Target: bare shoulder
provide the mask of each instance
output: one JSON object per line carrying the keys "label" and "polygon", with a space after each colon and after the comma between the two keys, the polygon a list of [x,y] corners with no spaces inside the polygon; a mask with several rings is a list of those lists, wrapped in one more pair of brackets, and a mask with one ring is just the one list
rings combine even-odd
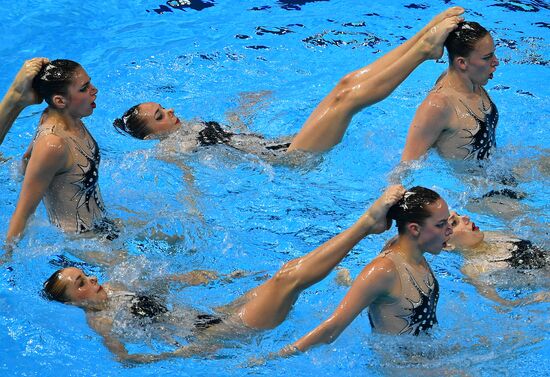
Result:
{"label": "bare shoulder", "polygon": [[66,155],[68,151],[68,146],[66,141],[64,138],[52,133],[48,133],[46,134],[40,135],[35,139],[33,149],[32,156],[41,155],[51,157],[61,157]]}
{"label": "bare shoulder", "polygon": [[95,331],[101,334],[107,334],[111,330],[113,323],[113,319],[108,317],[101,312],[94,313],[86,313],[86,318],[89,326]]}
{"label": "bare shoulder", "polygon": [[433,114],[444,115],[449,114],[452,107],[452,94],[444,88],[439,88],[431,91],[428,95],[424,100],[419,108],[419,110],[427,111]]}
{"label": "bare shoulder", "polygon": [[393,283],[397,275],[396,267],[393,261],[389,258],[383,256],[387,253],[383,251],[383,253],[371,261],[360,273],[359,277],[365,281],[376,281],[380,283],[385,286]]}

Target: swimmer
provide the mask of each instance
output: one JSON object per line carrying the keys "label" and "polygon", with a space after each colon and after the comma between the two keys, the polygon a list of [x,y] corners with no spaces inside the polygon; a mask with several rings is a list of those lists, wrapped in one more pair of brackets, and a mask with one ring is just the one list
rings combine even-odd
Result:
{"label": "swimmer", "polygon": [[452,233],[448,219],[450,214],[446,203],[437,193],[429,189],[417,186],[404,193],[403,197],[388,210],[388,218],[396,220],[399,235],[373,261],[366,266],[355,280],[347,294],[330,317],[309,333],[280,352],[281,355],[303,352],[318,344],[333,342],[350,323],[367,307],[369,318],[373,331],[388,334],[408,334],[417,335],[425,332],[437,323],[436,308],[439,295],[439,285],[424,256],[425,252],[436,255],[444,248]]}
{"label": "swimmer", "polygon": [[548,274],[548,268],[550,260],[550,255],[548,251],[526,240],[496,232],[482,232],[468,216],[462,216],[452,210],[449,220],[453,233],[447,244],[447,249],[459,252],[465,257],[465,265],[461,268],[463,272],[482,295],[502,305],[513,306],[537,301],[548,300],[548,296],[537,295],[523,299],[509,300],[502,298],[495,287],[484,278],[496,272],[503,272],[507,274],[506,278],[508,283],[511,277],[509,273],[515,272],[522,273],[535,270],[540,270]]}
{"label": "swimmer", "polygon": [[440,77],[432,90],[419,107],[410,125],[401,161],[408,161],[420,158],[432,147],[436,148],[440,155],[447,159],[472,159],[483,160],[489,158],[496,146],[496,138],[495,134],[498,120],[498,111],[484,87],[492,77],[499,63],[496,56],[493,38],[487,30],[476,22],[462,22],[449,35],[445,43],[449,57],[449,68]]}
{"label": "swimmer", "polygon": [[443,42],[462,19],[459,15],[463,13],[463,8],[453,7],[438,15],[413,37],[371,64],[344,76],[336,86],[320,103],[314,110],[296,136],[282,141],[267,140],[257,135],[236,134],[224,129],[218,122],[189,122],[180,120],[174,113],[174,109],[167,109],[155,102],[141,103],[127,110],[122,117],[114,121],[115,128],[139,139],[165,138],[178,130],[178,135],[183,134],[185,140],[182,146],[185,150],[192,150],[204,145],[223,144],[252,153],[258,150],[256,144],[262,144],[265,154],[296,151],[322,152],[332,148],[341,141],[354,115],[365,108],[374,104],[389,96],[398,85],[403,82],[416,67],[426,60],[441,58],[443,51]]}
{"label": "swimmer", "polygon": [[8,245],[13,244],[22,234],[29,218],[34,212],[39,202],[43,200],[51,222],[67,232],[82,233],[90,231],[99,226],[109,229],[110,223],[105,218],[105,210],[98,184],[98,171],[100,159],[99,147],[81,120],[81,118],[91,115],[96,106],[95,102],[98,90],[93,85],[87,73],[78,63],[68,60],[55,60],[41,66],[32,83],[33,91],[49,105],[43,113],[31,147],[32,151],[26,167],[25,175],[17,205],[10,222],[6,239]]}
{"label": "swimmer", "polygon": [[23,109],[31,105],[42,103],[42,98],[32,89],[32,81],[43,65],[47,64],[50,60],[38,57],[25,61],[0,104],[0,146],[14,122]]}
{"label": "swimmer", "polygon": [[117,338],[115,318],[128,317],[130,312],[139,317],[147,317],[152,321],[162,321],[164,316],[169,315],[167,307],[150,298],[140,298],[138,294],[128,292],[126,288],[104,285],[99,285],[96,278],[86,276],[81,270],[74,268],[65,268],[54,273],[44,285],[45,294],[52,299],[80,307],[85,310],[89,325],[104,338],[105,346],[121,360],[140,362],[150,362],[172,357],[186,357],[198,353],[207,352],[210,346],[219,347],[220,336],[234,336],[256,330],[272,329],[284,321],[302,291],[325,278],[340,262],[356,244],[368,235],[382,233],[391,226],[391,220],[387,219],[387,210],[402,198],[404,191],[403,186],[393,186],[388,188],[362,216],[349,228],[326,242],[305,256],[289,261],[269,280],[248,292],[228,305],[215,309],[213,314],[199,313],[180,324],[191,323],[191,329],[203,342],[194,342],[175,351],[156,355],[129,354],[126,349],[122,340]]}

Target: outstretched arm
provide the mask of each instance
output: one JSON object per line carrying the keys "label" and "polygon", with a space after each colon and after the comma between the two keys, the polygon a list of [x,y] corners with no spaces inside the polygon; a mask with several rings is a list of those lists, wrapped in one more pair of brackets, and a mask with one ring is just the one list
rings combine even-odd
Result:
{"label": "outstretched arm", "polygon": [[331,316],[312,331],[294,343],[290,348],[300,351],[305,351],[314,346],[321,343],[332,343],[350,323],[369,305],[378,298],[389,293],[394,283],[396,275],[393,263],[389,260],[380,258],[375,260],[365,267],[357,278],[348,292]]}
{"label": "outstretched arm", "polygon": [[6,135],[10,129],[13,123],[23,109],[29,105],[41,103],[42,99],[36,94],[32,88],[32,81],[43,65],[48,63],[48,59],[44,58],[36,58],[25,61],[24,63],[4,97],[0,103],[0,146]]}
{"label": "outstretched arm", "polygon": [[176,357],[188,357],[205,352],[204,347],[192,345],[185,346],[171,352],[164,352],[157,354],[130,354],[123,343],[111,333],[112,325],[112,320],[108,318],[92,318],[88,317],[88,322],[91,328],[103,338],[103,342],[110,352],[114,354],[120,362],[139,363],[139,364],[156,362]]}
{"label": "outstretched arm", "polygon": [[522,298],[511,300],[503,298],[494,286],[482,280],[475,266],[468,265],[461,270],[467,276],[467,280],[474,286],[478,293],[492,301],[503,306],[512,307],[540,302],[550,302],[550,294],[547,292],[541,292],[532,294]]}
{"label": "outstretched arm", "polygon": [[446,100],[441,94],[435,93],[431,93],[420,105],[410,126],[401,160],[406,161],[415,160],[426,154],[429,149],[435,145],[442,132],[448,127],[451,116],[451,109]]}

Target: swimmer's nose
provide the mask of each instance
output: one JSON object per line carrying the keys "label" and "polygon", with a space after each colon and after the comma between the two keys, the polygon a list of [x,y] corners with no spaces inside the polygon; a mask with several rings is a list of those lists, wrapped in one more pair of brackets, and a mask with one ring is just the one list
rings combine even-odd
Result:
{"label": "swimmer's nose", "polygon": [[465,215],[464,217],[463,215],[463,220],[465,223],[466,224],[470,223],[470,219],[469,217]]}
{"label": "swimmer's nose", "polygon": [[495,67],[499,66],[499,61],[496,55],[494,55],[494,57],[493,66]]}
{"label": "swimmer's nose", "polygon": [[98,92],[97,86],[96,88],[93,84],[90,83],[91,93],[94,95],[96,95]]}
{"label": "swimmer's nose", "polygon": [[90,279],[91,283],[95,285],[98,283],[97,277],[93,276],[91,276]]}

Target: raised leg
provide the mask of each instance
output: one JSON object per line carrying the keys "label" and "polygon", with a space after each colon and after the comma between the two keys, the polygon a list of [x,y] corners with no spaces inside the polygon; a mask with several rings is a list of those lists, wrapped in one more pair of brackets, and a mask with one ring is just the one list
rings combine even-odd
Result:
{"label": "raised leg", "polygon": [[346,230],[323,244],[308,254],[285,264],[273,277],[263,284],[247,293],[242,299],[244,303],[236,311],[247,326],[255,328],[273,328],[280,324],[286,317],[292,306],[302,291],[325,278],[339,263],[359,241],[369,234],[380,233],[389,228],[386,218],[387,210],[400,199],[405,191],[402,186],[392,186],[374,203],[356,223]]}
{"label": "raised leg", "polygon": [[289,147],[289,152],[296,149],[315,152],[320,152],[331,148],[340,142],[353,116],[361,110],[389,96],[398,85],[405,80],[412,71],[425,60],[439,58],[443,51],[443,44],[450,31],[454,30],[462,18],[457,16],[464,11],[459,7],[453,7],[437,16],[412,38],[369,65],[345,76],[338,84],[323,100],[312,113]]}

